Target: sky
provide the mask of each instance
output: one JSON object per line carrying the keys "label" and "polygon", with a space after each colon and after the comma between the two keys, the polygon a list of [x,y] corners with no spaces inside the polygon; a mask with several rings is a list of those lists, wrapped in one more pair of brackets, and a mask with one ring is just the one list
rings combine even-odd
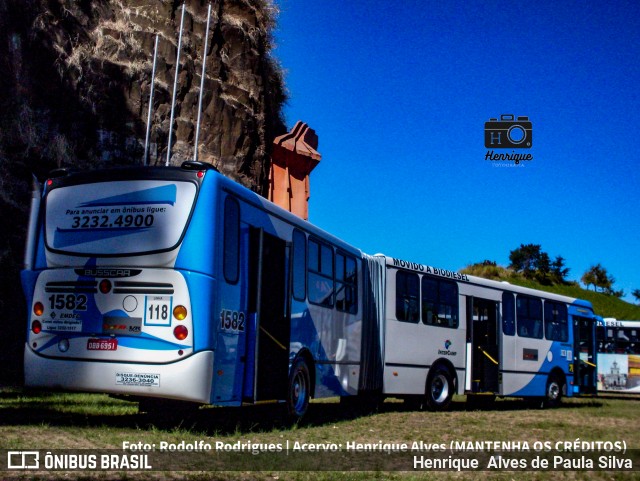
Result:
{"label": "sky", "polygon": [[[563,256],[570,270],[568,278],[577,281],[592,264],[601,263],[616,280],[614,288],[624,290],[626,300],[633,301],[631,290],[640,289],[640,176],[638,168],[640,93],[640,2],[538,2],[370,0],[276,0],[280,10],[273,55],[284,69],[289,98],[284,111],[288,129],[301,119],[317,132],[322,160],[311,175],[310,221],[362,250],[453,270],[487,259],[507,267],[510,252],[523,244],[540,244],[550,257]],[[488,161],[484,138],[485,121],[506,114],[530,117],[531,148],[494,149],[494,153],[530,153],[533,159],[515,166],[513,161]]]}

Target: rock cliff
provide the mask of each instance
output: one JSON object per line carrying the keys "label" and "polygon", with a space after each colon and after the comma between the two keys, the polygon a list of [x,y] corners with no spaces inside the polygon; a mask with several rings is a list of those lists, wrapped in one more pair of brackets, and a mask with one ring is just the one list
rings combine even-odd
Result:
{"label": "rock cliff", "polygon": [[[0,0],[0,11],[5,19],[9,84],[4,92],[11,95],[20,141],[45,163],[105,165],[141,162],[145,135],[155,35],[159,36],[158,56],[151,130],[150,162],[164,164],[167,150],[172,93],[182,3],[156,0],[38,0],[18,1]],[[269,56],[275,7],[265,0],[220,0],[213,2],[206,62],[199,159],[216,165],[223,173],[263,193],[268,165],[268,149],[274,137],[285,131],[280,112],[285,95],[279,67]],[[174,165],[192,157],[207,17],[207,1],[187,0],[186,4],[173,132],[171,161]]]}

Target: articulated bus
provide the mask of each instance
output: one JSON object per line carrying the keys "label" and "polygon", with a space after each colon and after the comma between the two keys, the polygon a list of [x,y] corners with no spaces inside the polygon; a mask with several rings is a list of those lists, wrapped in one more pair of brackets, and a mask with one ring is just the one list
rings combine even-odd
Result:
{"label": "articulated bus", "polygon": [[597,340],[598,391],[613,392],[621,394],[640,394],[640,321],[618,320],[614,318],[599,319],[596,330]]}
{"label": "articulated bus", "polygon": [[446,409],[455,393],[542,398],[554,405],[561,397],[595,393],[595,316],[588,302],[377,255],[370,256],[288,212],[225,177],[206,164],[186,161],[181,167],[146,167],[75,173],[56,171],[34,195],[22,282],[29,308],[25,361],[25,384],[32,387],[108,393],[138,399],[156,398],[225,406],[277,401],[285,404],[291,417],[303,416],[312,397],[395,396],[436,409]]}

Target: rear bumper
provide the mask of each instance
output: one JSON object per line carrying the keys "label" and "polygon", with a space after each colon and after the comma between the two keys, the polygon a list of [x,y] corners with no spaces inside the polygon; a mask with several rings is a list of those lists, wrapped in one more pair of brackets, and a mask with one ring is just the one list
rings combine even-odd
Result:
{"label": "rear bumper", "polygon": [[32,387],[60,389],[76,391],[134,395],[165,398],[203,403],[210,403],[214,356],[213,351],[203,351],[176,362],[165,364],[124,363],[81,360],[68,360],[43,357],[37,354],[27,345],[25,349],[25,386]]}

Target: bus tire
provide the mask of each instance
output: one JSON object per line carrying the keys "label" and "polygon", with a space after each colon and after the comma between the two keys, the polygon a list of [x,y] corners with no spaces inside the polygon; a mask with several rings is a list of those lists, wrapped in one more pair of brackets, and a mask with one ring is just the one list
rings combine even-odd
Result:
{"label": "bus tire", "polygon": [[302,418],[307,411],[310,399],[311,391],[311,380],[307,364],[303,358],[298,358],[295,362],[291,370],[288,387],[287,400],[287,413],[292,420],[297,420]]}
{"label": "bus tire", "polygon": [[562,395],[564,387],[564,383],[558,375],[552,373],[549,377],[547,382],[544,400],[543,407],[552,408],[556,407],[560,405],[562,399]]}
{"label": "bus tire", "polygon": [[431,370],[427,379],[426,394],[426,404],[429,409],[433,411],[439,411],[446,410],[450,405],[454,392],[454,384],[450,371],[443,366],[438,366]]}

